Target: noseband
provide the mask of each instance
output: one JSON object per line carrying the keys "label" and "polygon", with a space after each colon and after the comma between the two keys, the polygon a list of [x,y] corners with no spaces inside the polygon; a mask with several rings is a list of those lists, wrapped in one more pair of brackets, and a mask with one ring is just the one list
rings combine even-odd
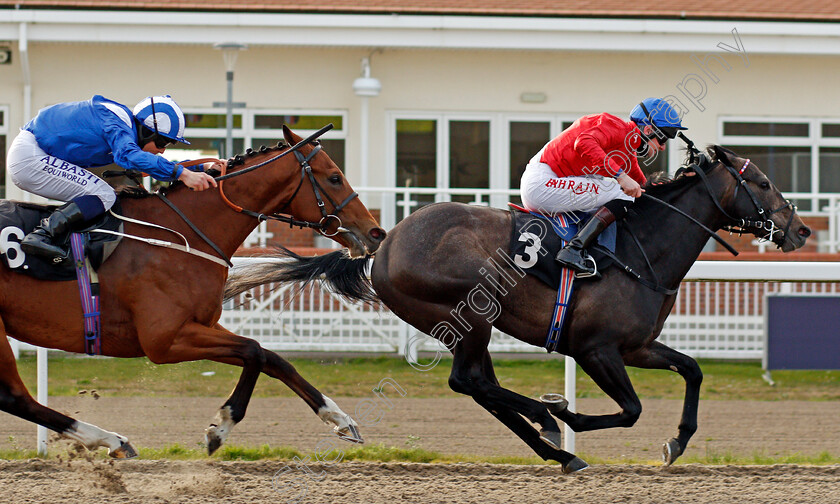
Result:
{"label": "noseband", "polygon": [[[236,211],[255,218],[259,221],[274,220],[287,223],[292,227],[309,228],[314,229],[326,237],[332,237],[349,230],[343,227],[342,222],[338,215],[352,200],[358,197],[358,193],[353,192],[339,204],[335,203],[315,178],[309,161],[321,150],[321,145],[317,141],[311,152],[305,156],[298,150],[301,146],[311,143],[327,131],[333,128],[333,124],[328,124],[305,139],[299,142],[286,151],[270,159],[231,174],[225,174],[223,169],[222,175],[217,178],[220,194],[227,205]],[[290,152],[294,154],[301,168],[301,174],[299,182],[291,197],[281,206],[279,211],[268,215],[247,210],[231,202],[223,192],[223,180],[241,175],[272,163]],[[318,222],[299,220],[290,215],[282,215],[300,191],[303,183],[308,178],[310,182],[322,217]],[[323,197],[333,206],[332,213],[327,213]],[[330,232],[331,224],[334,225],[335,231]]]}

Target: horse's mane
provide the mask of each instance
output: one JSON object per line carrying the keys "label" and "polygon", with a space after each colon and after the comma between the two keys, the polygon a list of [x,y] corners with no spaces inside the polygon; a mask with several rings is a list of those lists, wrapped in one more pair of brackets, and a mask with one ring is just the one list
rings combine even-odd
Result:
{"label": "horse's mane", "polygon": [[[681,168],[677,171],[675,176],[671,177],[665,172],[656,172],[650,176],[647,183],[644,187],[646,192],[660,199],[681,190],[697,181],[698,177],[691,175],[686,175],[686,171]],[[718,161],[715,145],[708,145],[704,153],[713,164]],[[682,167],[688,166],[692,161],[690,152],[686,152]],[[737,156],[737,154],[723,147],[717,146],[719,148],[733,156]]]}
{"label": "horse's mane", "polygon": [[246,149],[244,156],[240,154],[228,159],[228,169],[233,168],[245,164],[247,159],[258,155],[280,150],[290,147],[288,144],[281,140],[276,145],[269,147],[262,145],[259,149],[255,150],[251,148]]}
{"label": "horse's mane", "polygon": [[[244,154],[238,154],[227,160],[229,169],[239,167],[245,165],[248,160],[259,155],[281,150],[290,146],[282,140],[275,145],[270,147],[262,145],[257,149],[247,148]],[[154,193],[147,191],[142,187],[123,185],[115,188],[118,198],[137,199],[143,199],[154,195]],[[171,181],[168,187],[161,188],[160,192],[166,195],[184,185],[180,180]],[[219,171],[214,169],[206,172],[214,177],[220,175]]]}

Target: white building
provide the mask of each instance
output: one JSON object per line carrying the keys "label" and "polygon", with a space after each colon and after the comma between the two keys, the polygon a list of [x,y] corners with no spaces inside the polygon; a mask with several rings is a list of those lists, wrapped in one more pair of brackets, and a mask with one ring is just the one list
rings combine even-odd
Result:
{"label": "white building", "polygon": [[[100,94],[131,106],[149,94],[171,94],[189,114],[188,138],[205,154],[217,155],[225,136],[226,79],[222,56],[212,45],[225,41],[248,44],[236,61],[233,87],[235,107],[234,151],[278,141],[283,122],[303,135],[331,121],[337,127],[326,135],[325,149],[345,170],[354,187],[406,187],[510,189],[517,187],[520,171],[532,154],[567,123],[584,114],[606,111],[624,117],[643,97],[671,95],[683,110],[689,136],[699,144],[721,143],[751,157],[786,193],[794,193],[801,212],[810,216],[825,215],[831,197],[840,197],[840,77],[840,1],[801,6],[778,0],[747,2],[716,0],[629,3],[605,0],[593,11],[592,2],[533,0],[524,8],[515,2],[487,1],[372,0],[179,2],[96,0],[0,0],[0,121],[0,143],[6,148],[18,129],[44,106]],[[381,209],[383,223],[390,226],[403,215],[402,195],[369,192],[364,195],[369,207]],[[410,195],[410,207],[437,199],[476,200],[476,195],[441,194]],[[363,75],[365,66],[382,87],[354,92],[354,81]],[[678,167],[682,154],[672,147],[657,168]],[[24,199],[3,170],[6,198]],[[479,199],[500,206],[510,198],[504,194],[480,195]]]}

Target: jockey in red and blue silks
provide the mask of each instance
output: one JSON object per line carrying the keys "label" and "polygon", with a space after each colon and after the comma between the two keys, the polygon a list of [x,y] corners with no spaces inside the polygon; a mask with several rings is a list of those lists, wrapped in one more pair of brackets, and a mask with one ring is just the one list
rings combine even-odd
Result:
{"label": "jockey in red and blue silks", "polygon": [[61,244],[70,233],[83,228],[106,212],[116,201],[114,190],[105,182],[86,169],[116,163],[124,168],[139,170],[163,181],[179,179],[192,189],[200,191],[216,185],[216,181],[202,170],[211,167],[211,162],[196,166],[189,170],[160,156],[168,146],[179,142],[189,144],[184,138],[185,120],[182,110],[169,95],[149,97],[137,104],[133,111],[121,104],[97,95],[87,101],[61,103],[42,109],[37,116],[24,126],[11,145],[6,159],[12,182],[22,189],[46,198],[69,202],[57,209],[21,241],[22,252],[48,258],[58,263],[69,256]]}
{"label": "jockey in red and blue silks", "polygon": [[606,227],[625,216],[629,207],[644,191],[641,186],[647,181],[636,158],[642,156],[651,159],[664,150],[667,140],[674,138],[679,130],[684,130],[677,112],[668,102],[657,98],[647,98],[631,111],[629,122],[607,113],[586,116],[579,119],[547,144],[531,159],[521,179],[521,193],[524,206],[530,210],[549,215],[575,211],[595,211],[593,216],[557,255],[556,260],[564,266],[584,275],[591,275],[596,270],[584,255],[584,251]]}

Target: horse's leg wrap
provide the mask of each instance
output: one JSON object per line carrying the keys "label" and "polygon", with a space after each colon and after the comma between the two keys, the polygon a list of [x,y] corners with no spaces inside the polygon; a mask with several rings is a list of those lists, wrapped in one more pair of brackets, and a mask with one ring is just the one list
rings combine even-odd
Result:
{"label": "horse's leg wrap", "polygon": [[364,441],[359,432],[357,423],[348,415],[341,410],[333,400],[326,396],[323,396],[325,405],[318,409],[317,414],[325,423],[330,423],[334,424],[334,430],[339,437],[344,440],[356,443],[363,443]]}
{"label": "horse's leg wrap", "polygon": [[107,447],[109,450],[109,456],[116,458],[133,458],[138,455],[137,451],[131,444],[126,437],[113,432],[106,431],[94,425],[79,421],[76,421],[70,428],[62,433],[63,436],[79,442],[90,450],[94,450],[100,447]]}
{"label": "horse's leg wrap", "polygon": [[213,422],[205,431],[205,440],[209,456],[212,455],[222,445],[233,428],[236,424],[232,417],[231,406],[226,405],[219,410]]}

